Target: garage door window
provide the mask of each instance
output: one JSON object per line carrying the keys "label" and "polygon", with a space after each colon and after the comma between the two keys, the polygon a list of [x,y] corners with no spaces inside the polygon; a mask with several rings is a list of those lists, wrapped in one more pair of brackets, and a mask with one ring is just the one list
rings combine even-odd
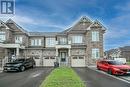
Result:
{"label": "garage door window", "polygon": [[77,59],[77,57],[73,57],[73,59]]}
{"label": "garage door window", "polygon": [[85,59],[83,57],[79,57],[79,59]]}
{"label": "garage door window", "polygon": [[73,57],[73,59],[84,59],[84,57]]}
{"label": "garage door window", "polygon": [[45,59],[55,59],[55,57],[45,57]]}
{"label": "garage door window", "polygon": [[55,59],[55,57],[50,57],[50,59]]}
{"label": "garage door window", "polygon": [[49,57],[45,57],[45,59],[49,59]]}

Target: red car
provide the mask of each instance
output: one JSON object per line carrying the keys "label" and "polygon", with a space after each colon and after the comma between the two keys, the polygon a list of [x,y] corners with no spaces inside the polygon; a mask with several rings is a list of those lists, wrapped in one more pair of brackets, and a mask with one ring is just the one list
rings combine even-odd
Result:
{"label": "red car", "polygon": [[108,72],[110,74],[117,75],[121,75],[130,74],[130,66],[128,65],[126,65],[119,61],[113,60],[100,60],[98,61],[97,62],[97,68],[98,70],[102,70]]}

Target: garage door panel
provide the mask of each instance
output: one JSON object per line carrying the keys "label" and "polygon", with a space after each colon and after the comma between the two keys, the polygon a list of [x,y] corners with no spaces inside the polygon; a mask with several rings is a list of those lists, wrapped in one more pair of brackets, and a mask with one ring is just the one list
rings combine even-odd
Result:
{"label": "garage door panel", "polygon": [[71,61],[71,66],[74,67],[85,67],[85,61],[84,57],[73,57]]}
{"label": "garage door panel", "polygon": [[44,59],[44,66],[54,66],[54,63],[56,59],[53,57],[54,58],[50,57],[48,57]]}
{"label": "garage door panel", "polygon": [[40,59],[35,59],[36,66],[41,66],[40,61]]}

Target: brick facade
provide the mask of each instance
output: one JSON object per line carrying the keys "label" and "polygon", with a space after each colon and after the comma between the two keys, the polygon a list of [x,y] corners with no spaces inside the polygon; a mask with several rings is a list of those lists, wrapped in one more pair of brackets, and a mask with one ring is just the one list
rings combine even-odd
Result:
{"label": "brick facade", "polygon": [[[62,32],[28,32],[23,29],[23,28],[16,24],[13,20],[9,19],[5,24],[3,21],[0,27],[0,31],[5,31],[6,33],[6,39],[2,44],[6,46],[6,44],[16,44],[15,41],[15,37],[17,36],[21,36],[22,38],[22,43],[20,43],[21,48],[19,48],[19,53],[18,57],[21,58],[35,57],[36,59],[40,59],[40,65],[43,66],[44,64],[44,59],[47,57],[51,57],[60,58],[60,52],[64,51],[68,53],[64,54],[68,57],[68,63],[71,67],[72,58],[75,56],[83,56],[85,59],[85,66],[92,64],[94,64],[96,59],[92,58],[92,49],[94,48],[98,48],[99,50],[100,58],[103,58],[104,56],[103,43],[103,35],[105,32],[105,27],[98,21],[97,20],[93,22],[89,18],[85,17],[82,17],[79,21],[79,22],[74,25],[70,28]],[[56,41],[60,41],[58,40],[63,37],[67,38],[67,43],[63,45],[61,45],[63,44],[56,46],[61,48],[51,47],[46,47],[46,40],[44,40],[48,37],[52,37],[56,38]],[[1,58],[5,58],[3,57],[8,56],[8,58],[10,58],[12,54],[11,55],[11,51],[15,51],[13,52],[16,53],[16,48],[12,46],[13,47],[0,47],[0,54]],[[83,41],[82,43],[74,44],[72,42],[72,36],[74,35],[80,35],[83,37]],[[98,31],[99,33],[99,41],[92,41],[92,31]],[[41,45],[39,46],[32,46],[31,44],[31,40],[34,39],[41,39]],[[24,46],[24,48],[21,47]],[[70,41],[71,43],[68,42]],[[5,50],[6,48],[6,52]]]}

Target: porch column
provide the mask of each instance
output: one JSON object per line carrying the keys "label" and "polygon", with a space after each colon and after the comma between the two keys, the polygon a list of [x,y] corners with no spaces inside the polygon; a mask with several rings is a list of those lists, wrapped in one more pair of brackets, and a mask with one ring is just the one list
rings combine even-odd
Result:
{"label": "porch column", "polygon": [[19,48],[17,46],[16,51],[16,58],[20,57],[19,56]]}
{"label": "porch column", "polygon": [[5,62],[10,62],[9,58],[8,49],[5,49],[5,54],[4,52],[5,58]]}
{"label": "porch column", "polygon": [[58,48],[56,48],[56,58],[58,55]]}
{"label": "porch column", "polygon": [[68,60],[67,58],[68,61],[67,62],[70,67],[71,56],[70,58],[71,55],[70,50],[70,49],[69,47],[68,52]]}
{"label": "porch column", "polygon": [[69,47],[68,55],[69,53],[69,58],[71,56],[70,49]]}
{"label": "porch column", "polygon": [[57,61],[59,64],[60,67],[60,58],[58,56],[58,48],[56,48],[56,55]]}

